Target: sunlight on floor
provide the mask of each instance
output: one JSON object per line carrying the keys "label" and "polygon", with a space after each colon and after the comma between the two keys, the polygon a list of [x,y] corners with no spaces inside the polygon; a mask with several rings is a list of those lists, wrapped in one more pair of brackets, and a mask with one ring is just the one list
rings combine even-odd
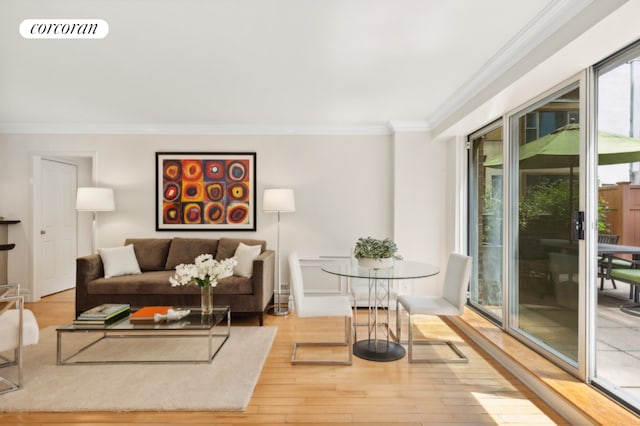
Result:
{"label": "sunlight on floor", "polygon": [[[553,425],[557,424],[538,409],[531,401],[522,398],[506,397],[502,395],[473,392],[470,392],[480,405],[485,408],[497,424],[532,424],[541,425],[545,424]],[[501,406],[501,414],[491,414],[496,406]]]}

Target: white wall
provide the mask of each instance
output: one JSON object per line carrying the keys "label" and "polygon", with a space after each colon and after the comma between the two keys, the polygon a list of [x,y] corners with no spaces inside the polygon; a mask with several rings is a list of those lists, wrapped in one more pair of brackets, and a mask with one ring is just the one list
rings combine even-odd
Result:
{"label": "white wall", "polygon": [[[438,265],[443,273],[446,260],[447,233],[445,225],[447,216],[451,215],[453,210],[449,210],[445,204],[448,161],[446,144],[441,141],[432,141],[427,131],[419,132],[395,132],[394,137],[394,233],[393,237],[399,248],[399,252],[405,260],[425,262]],[[398,284],[401,291],[417,294],[434,294],[442,283],[442,274],[434,277]]]}
{"label": "white wall", "polygon": [[[90,254],[92,250],[90,234],[92,229],[92,212],[82,212],[77,215],[77,227],[78,231],[77,252],[79,256]],[[70,159],[78,165],[78,187],[87,187],[94,186],[93,177],[93,157],[71,157]]]}
{"label": "white wall", "polygon": [[[96,153],[96,185],[114,187],[117,211],[98,213],[98,247],[119,246],[128,237],[186,236],[203,237],[231,236],[266,239],[271,249],[276,247],[276,215],[261,212],[263,188],[283,186],[295,188],[297,212],[281,215],[281,242],[283,265],[283,279],[287,279],[285,258],[294,249],[307,258],[323,255],[348,255],[358,237],[368,235],[384,237],[393,235],[393,161],[391,137],[386,135],[370,136],[234,136],[209,135],[205,136],[183,135],[3,135],[0,139],[0,216],[19,218],[23,222],[10,228],[9,239],[17,244],[9,256],[9,281],[20,282],[26,290],[32,289],[31,276],[31,155],[35,152],[79,152]],[[248,151],[257,152],[257,232],[155,232],[155,151],[197,151],[201,152]]]}

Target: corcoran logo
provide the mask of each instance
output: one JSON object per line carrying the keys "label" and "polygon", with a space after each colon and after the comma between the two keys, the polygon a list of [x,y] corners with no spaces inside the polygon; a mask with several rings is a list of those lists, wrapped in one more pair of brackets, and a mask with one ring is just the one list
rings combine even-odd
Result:
{"label": "corcoran logo", "polygon": [[101,39],[107,36],[109,30],[109,26],[107,22],[101,19],[24,19],[19,26],[19,31],[22,37],[29,39]]}

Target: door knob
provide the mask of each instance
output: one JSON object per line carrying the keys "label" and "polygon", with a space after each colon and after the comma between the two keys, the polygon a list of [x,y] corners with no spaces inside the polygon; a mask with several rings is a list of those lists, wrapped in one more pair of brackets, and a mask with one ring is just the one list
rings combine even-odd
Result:
{"label": "door knob", "polygon": [[46,230],[41,230],[40,233],[41,235],[45,235],[46,234]]}

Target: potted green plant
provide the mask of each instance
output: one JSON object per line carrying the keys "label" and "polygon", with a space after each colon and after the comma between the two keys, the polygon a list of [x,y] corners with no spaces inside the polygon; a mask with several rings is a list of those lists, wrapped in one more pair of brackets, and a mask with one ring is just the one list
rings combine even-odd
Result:
{"label": "potted green plant", "polygon": [[364,238],[359,238],[354,249],[354,257],[357,259],[360,266],[373,269],[387,268],[393,266],[394,259],[403,259],[397,252],[397,245],[391,239],[387,238],[382,240],[369,237]]}

